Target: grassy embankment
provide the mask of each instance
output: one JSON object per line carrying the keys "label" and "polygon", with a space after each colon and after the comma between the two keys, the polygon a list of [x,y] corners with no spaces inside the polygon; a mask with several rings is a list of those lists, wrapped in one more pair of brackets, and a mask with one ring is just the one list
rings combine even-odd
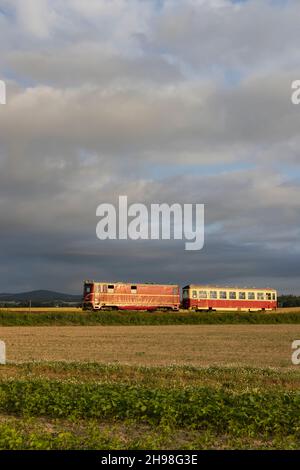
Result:
{"label": "grassy embankment", "polygon": [[189,312],[185,311],[179,312],[133,312],[129,311],[119,312],[82,312],[80,309],[71,311],[58,309],[56,310],[40,310],[29,313],[28,311],[19,311],[2,309],[0,312],[0,326],[19,326],[74,325],[159,325],[182,324],[300,324],[300,312],[288,310],[287,312],[247,312],[243,313],[233,312],[214,312],[210,313],[204,312]]}

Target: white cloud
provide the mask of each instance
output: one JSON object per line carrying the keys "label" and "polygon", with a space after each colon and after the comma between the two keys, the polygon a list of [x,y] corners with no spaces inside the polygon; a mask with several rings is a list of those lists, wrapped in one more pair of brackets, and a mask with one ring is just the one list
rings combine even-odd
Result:
{"label": "white cloud", "polygon": [[57,18],[54,12],[50,7],[51,2],[47,0],[15,0],[16,13],[18,24],[25,32],[37,37],[40,38],[48,37],[54,24]]}

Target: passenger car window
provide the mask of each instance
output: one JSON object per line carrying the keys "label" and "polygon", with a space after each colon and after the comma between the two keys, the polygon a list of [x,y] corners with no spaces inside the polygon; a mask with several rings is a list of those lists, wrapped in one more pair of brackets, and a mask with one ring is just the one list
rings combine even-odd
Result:
{"label": "passenger car window", "polygon": [[199,291],[199,298],[202,299],[206,299],[207,297],[207,291]]}

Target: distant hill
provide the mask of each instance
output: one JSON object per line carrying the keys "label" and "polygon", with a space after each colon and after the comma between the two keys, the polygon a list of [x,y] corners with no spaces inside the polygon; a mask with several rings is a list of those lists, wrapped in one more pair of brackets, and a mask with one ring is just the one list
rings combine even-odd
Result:
{"label": "distant hill", "polygon": [[33,291],[18,293],[0,293],[0,305],[7,302],[12,303],[27,303],[30,301],[34,304],[40,304],[44,305],[49,304],[73,303],[77,303],[81,302],[82,297],[81,295],[67,294],[53,291],[45,290],[37,290]]}

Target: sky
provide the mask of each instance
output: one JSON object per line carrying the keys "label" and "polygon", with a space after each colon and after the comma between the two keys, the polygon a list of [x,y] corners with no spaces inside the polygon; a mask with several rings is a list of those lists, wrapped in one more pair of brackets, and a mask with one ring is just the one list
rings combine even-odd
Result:
{"label": "sky", "polygon": [[[0,0],[0,77],[7,85],[7,105],[0,105],[0,292],[17,292],[43,288],[80,294],[83,279],[137,282],[207,283],[277,288],[281,293],[300,293],[300,107],[291,103],[291,82],[300,78],[300,0],[88,0]],[[96,238],[96,207],[102,203],[116,203],[119,195],[128,195],[129,203],[205,203],[205,244],[201,251],[185,251],[183,241],[140,240],[136,241],[100,240]]]}

